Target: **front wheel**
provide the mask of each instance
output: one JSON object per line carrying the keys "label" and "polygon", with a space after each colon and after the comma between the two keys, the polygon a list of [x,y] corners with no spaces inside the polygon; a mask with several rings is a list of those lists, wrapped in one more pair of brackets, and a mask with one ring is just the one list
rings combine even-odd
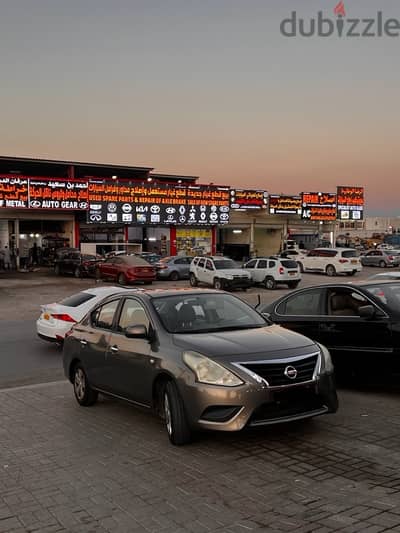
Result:
{"label": "front wheel", "polygon": [[267,289],[271,290],[275,289],[276,285],[276,282],[274,278],[270,276],[267,276],[264,281],[264,287]]}
{"label": "front wheel", "polygon": [[124,274],[122,273],[121,272],[118,276],[117,280],[120,285],[126,285],[126,278]]}
{"label": "front wheel", "polygon": [[170,274],[169,279],[172,281],[177,281],[179,280],[179,276],[178,272],[174,271]]}
{"label": "front wheel", "polygon": [[328,265],[326,268],[326,272],[327,276],[331,277],[336,275],[336,270],[334,266],[332,265]]}
{"label": "front wheel", "polygon": [[76,399],[81,406],[91,406],[97,401],[98,395],[97,391],[93,390],[90,385],[83,367],[81,364],[77,364],[74,369],[73,376],[73,382],[74,392]]}
{"label": "front wheel", "polygon": [[384,262],[383,260],[379,262],[379,267],[381,268],[385,268],[386,265],[385,260]]}
{"label": "front wheel", "polygon": [[217,290],[223,290],[224,287],[223,280],[219,279],[220,278],[215,278],[213,283],[213,287]]}
{"label": "front wheel", "polygon": [[183,445],[189,443],[191,440],[191,433],[189,425],[187,421],[184,405],[176,385],[173,381],[169,381],[166,385],[164,391],[163,404],[164,418],[168,436],[172,444],[177,445]]}
{"label": "front wheel", "polygon": [[190,273],[189,280],[191,286],[193,287],[197,287],[198,285],[198,281],[194,274],[192,273]]}

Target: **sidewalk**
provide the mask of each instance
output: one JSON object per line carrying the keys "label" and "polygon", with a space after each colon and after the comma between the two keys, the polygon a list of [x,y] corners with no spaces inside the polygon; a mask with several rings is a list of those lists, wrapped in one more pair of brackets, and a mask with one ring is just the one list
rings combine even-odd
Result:
{"label": "sidewalk", "polygon": [[400,530],[400,446],[398,415],[399,396],[376,392],[363,393],[340,391],[341,409],[337,414],[319,418],[308,424],[277,426],[262,430],[237,434],[202,434],[192,445],[178,448],[169,444],[163,425],[157,418],[118,401],[103,399],[90,409],[77,406],[70,383],[60,382],[0,391],[0,532],[73,533],[163,533],[330,532],[375,532]]}

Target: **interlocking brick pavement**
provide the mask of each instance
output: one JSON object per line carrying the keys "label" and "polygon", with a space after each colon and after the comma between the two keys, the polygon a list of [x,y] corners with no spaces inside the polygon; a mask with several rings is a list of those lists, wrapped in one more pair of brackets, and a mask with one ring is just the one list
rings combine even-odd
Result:
{"label": "interlocking brick pavement", "polygon": [[178,448],[170,445],[161,422],[156,417],[115,400],[103,399],[93,408],[81,408],[74,401],[71,384],[60,382],[0,391],[0,532],[145,533],[216,532],[221,533],[272,532],[363,532],[400,531],[400,482],[399,417],[400,395],[379,391],[340,391],[341,406],[337,414],[295,424],[233,434],[203,433],[192,445]]}

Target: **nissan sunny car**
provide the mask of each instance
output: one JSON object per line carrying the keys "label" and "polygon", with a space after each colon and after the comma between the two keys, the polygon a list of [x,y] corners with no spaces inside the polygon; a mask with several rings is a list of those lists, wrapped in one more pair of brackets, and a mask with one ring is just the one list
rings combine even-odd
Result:
{"label": "nissan sunny car", "polygon": [[89,406],[96,402],[99,393],[110,395],[156,411],[164,421],[170,441],[177,445],[189,443],[193,430],[203,429],[229,431],[308,418],[336,411],[338,406],[332,362],[327,348],[303,336],[275,325],[238,297],[221,291],[193,289],[138,290],[134,294],[122,293],[113,295],[96,304],[81,322],[74,325],[64,342],[64,371],[72,383],[76,399],[81,406]]}

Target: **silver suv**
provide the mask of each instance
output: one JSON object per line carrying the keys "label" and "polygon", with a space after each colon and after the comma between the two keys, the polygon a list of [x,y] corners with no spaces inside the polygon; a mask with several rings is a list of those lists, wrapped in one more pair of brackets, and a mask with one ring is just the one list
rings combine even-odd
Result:
{"label": "silver suv", "polygon": [[211,257],[195,257],[190,266],[190,272],[189,277],[191,286],[195,287],[200,283],[210,285],[219,290],[238,288],[246,289],[252,285],[252,279],[250,274],[242,269],[237,267],[233,260],[229,258],[219,256]]}
{"label": "silver suv", "polygon": [[255,284],[263,284],[266,289],[275,289],[278,284],[286,284],[291,290],[297,287],[301,280],[301,276],[300,269],[296,261],[291,259],[280,258],[273,256],[253,259],[243,265],[243,269],[250,273],[252,279]]}

